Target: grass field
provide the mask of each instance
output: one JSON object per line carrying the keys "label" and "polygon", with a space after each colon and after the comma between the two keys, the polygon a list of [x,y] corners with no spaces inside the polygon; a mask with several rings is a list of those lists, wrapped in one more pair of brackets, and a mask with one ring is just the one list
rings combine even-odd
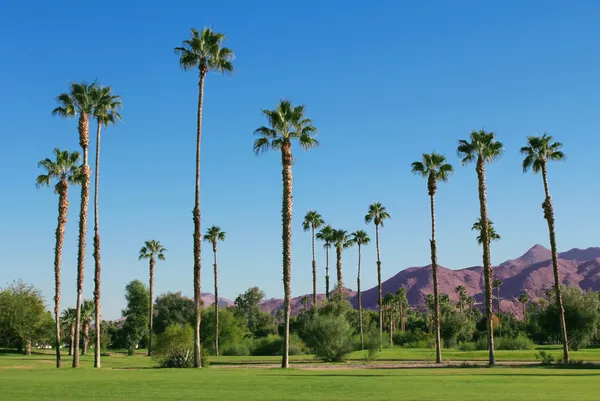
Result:
{"label": "grass field", "polygon": [[[154,369],[152,359],[139,355],[129,357],[119,354],[103,358],[103,369],[93,370],[91,357],[82,357],[82,369],[55,369],[53,355],[43,354],[28,356],[6,353],[0,355],[0,399],[4,401],[21,400],[70,400],[93,399],[134,401],[139,400],[347,400],[509,400],[598,400],[600,392],[600,369],[580,369],[538,366],[482,368],[343,369],[340,365],[323,365],[318,369],[291,369],[286,371],[275,368],[256,368],[240,365],[247,361],[253,363],[275,362],[278,358],[241,357],[218,358],[216,367],[199,370]],[[384,360],[399,357],[406,360],[427,354],[431,350],[384,350],[380,357]],[[502,359],[522,360],[535,352],[506,351]],[[574,355],[574,359],[592,358],[594,354],[600,356],[600,350],[588,350]],[[473,353],[465,352],[470,359],[481,358],[480,352]],[[221,366],[227,363],[238,364],[234,367]],[[458,351],[445,350],[448,356]],[[69,365],[67,356],[64,365]]]}

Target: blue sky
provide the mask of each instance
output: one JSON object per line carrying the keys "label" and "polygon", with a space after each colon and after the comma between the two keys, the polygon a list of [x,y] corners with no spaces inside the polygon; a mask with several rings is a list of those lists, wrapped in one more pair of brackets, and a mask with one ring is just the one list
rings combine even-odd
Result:
{"label": "blue sky", "polygon": [[[137,2],[104,1],[101,7],[72,2],[32,2],[6,4],[0,16],[0,54],[2,170],[6,172],[0,204],[0,287],[18,277],[41,288],[51,304],[53,289],[53,252],[58,198],[48,189],[35,189],[38,161],[50,155],[54,147],[78,150],[76,122],[50,116],[57,95],[67,90],[70,81],[95,81],[111,85],[124,100],[123,123],[103,134],[100,180],[100,223],[102,243],[103,316],[119,318],[125,283],[137,278],[147,282],[147,265],[136,260],[144,239],[157,238],[168,248],[167,261],[159,264],[156,274],[156,292],[177,291],[192,295],[192,222],[197,73],[181,71],[172,49],[188,37],[190,28],[210,25],[227,35],[226,45],[236,51],[236,73],[233,77],[209,76],[206,85],[202,163],[202,227],[219,224],[229,236],[220,247],[220,293],[230,299],[254,284],[265,290],[268,297],[281,297],[281,161],[275,153],[257,157],[252,153],[253,130],[264,123],[260,109],[273,108],[282,96],[304,105],[320,131],[321,148],[309,153],[295,152],[292,292],[295,296],[310,292],[310,236],[301,229],[301,220],[307,209],[317,209],[331,225],[351,231],[365,227],[363,218],[369,204],[380,200],[393,216],[380,233],[384,280],[408,267],[429,264],[429,214],[425,180],[410,174],[410,164],[424,152],[444,152],[458,170],[449,183],[440,186],[437,197],[439,262],[449,269],[480,264],[480,252],[470,228],[478,213],[475,166],[461,167],[455,153],[457,140],[482,127],[495,132],[505,146],[505,155],[488,169],[489,213],[503,239],[491,249],[494,264],[519,255],[536,243],[549,244],[541,209],[542,185],[540,177],[521,173],[519,150],[528,135],[548,132],[564,143],[569,162],[550,166],[550,183],[557,215],[558,248],[597,246],[600,229],[595,218],[600,193],[596,181],[598,136],[600,5],[594,2],[516,1],[471,1],[377,2],[351,1],[259,2],[171,2],[168,6]],[[80,191],[72,189],[63,267],[62,307],[75,304],[76,240]],[[376,284],[374,245],[364,251],[364,289]],[[344,251],[345,282],[355,283],[356,249]],[[84,296],[93,297],[93,261],[89,235]],[[204,247],[203,292],[212,291],[211,249]],[[318,248],[319,288],[324,288],[324,252]]]}

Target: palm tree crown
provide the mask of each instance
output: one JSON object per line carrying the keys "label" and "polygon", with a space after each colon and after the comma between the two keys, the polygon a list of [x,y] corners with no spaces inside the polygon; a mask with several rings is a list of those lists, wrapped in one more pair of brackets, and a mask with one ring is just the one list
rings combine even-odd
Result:
{"label": "palm tree crown", "polygon": [[369,206],[369,210],[365,218],[365,223],[370,224],[368,223],[374,222],[374,225],[384,227],[384,220],[391,218],[385,207],[380,202],[375,202]]}
{"label": "palm tree crown", "polygon": [[304,111],[305,105],[293,106],[289,100],[281,100],[276,109],[272,110],[262,110],[269,123],[270,127],[262,126],[255,130],[255,134],[261,137],[255,140],[253,148],[256,154],[260,154],[265,152],[270,149],[280,149],[284,143],[288,143],[292,139],[298,139],[301,148],[305,150],[309,150],[319,146],[319,142],[313,137],[317,134],[317,129],[313,124],[311,120],[305,117]]}
{"label": "palm tree crown", "polygon": [[93,112],[94,102],[94,98],[93,93],[96,89],[96,83],[89,84],[83,83],[76,83],[72,82],[70,93],[62,93],[56,98],[60,105],[52,111],[52,115],[57,115],[68,118],[71,117],[75,117],[79,114],[90,114]]}
{"label": "palm tree crown", "polygon": [[526,304],[529,300],[527,293],[523,292],[522,292],[519,297],[518,299],[522,304]]}
{"label": "palm tree crown", "polygon": [[[501,236],[497,233],[494,227],[494,224],[492,220],[488,220],[488,238],[490,241],[497,240],[495,241],[501,240]],[[478,218],[476,222],[473,225],[471,229],[472,231],[476,231],[479,233],[476,239],[478,244],[481,245],[483,244],[483,236],[481,235],[482,227],[481,218]]]}
{"label": "palm tree crown", "polygon": [[106,127],[112,124],[114,124],[123,119],[117,109],[122,108],[122,102],[120,96],[112,94],[112,88],[109,86],[96,86],[91,90],[91,95],[93,106],[92,114],[97,119],[98,123]]}
{"label": "palm tree crown", "polygon": [[358,230],[350,234],[350,241],[352,244],[356,244],[360,246],[369,244],[370,240],[370,239],[367,233],[363,230]]}
{"label": "palm tree crown", "polygon": [[218,226],[212,226],[207,229],[206,233],[203,237],[204,240],[213,244],[216,244],[218,240],[219,241],[224,241],[226,237],[226,233]]}
{"label": "palm tree crown", "polygon": [[70,183],[79,183],[81,176],[81,167],[79,164],[80,157],[79,153],[75,151],[70,153],[66,150],[62,151],[58,148],[54,148],[54,153],[56,157],[54,161],[48,158],[45,159],[39,162],[39,166],[46,170],[46,174],[39,175],[36,180],[36,186],[41,187],[48,187],[53,179],[57,179],[59,181],[54,188],[57,193],[62,181],[65,180]]}
{"label": "palm tree crown", "polygon": [[334,229],[332,233],[331,240],[332,245],[336,248],[347,248],[353,245],[351,238],[348,234],[346,230],[338,229]]}
{"label": "palm tree crown", "polygon": [[160,260],[165,260],[165,256],[164,253],[168,250],[162,246],[159,241],[153,240],[145,241],[145,245],[140,249],[139,254],[139,260],[146,259],[154,258],[155,257]]}
{"label": "palm tree crown", "polygon": [[332,241],[332,237],[334,230],[331,225],[324,225],[316,235],[316,238],[324,242],[324,248],[330,248],[331,246]]}
{"label": "palm tree crown", "polygon": [[311,229],[317,229],[321,227],[325,222],[320,214],[316,211],[309,210],[305,216],[304,219],[303,223],[303,227],[304,231],[307,231]]}
{"label": "palm tree crown", "polygon": [[215,71],[225,73],[234,71],[233,61],[235,57],[232,50],[222,46],[225,39],[225,34],[214,32],[210,27],[206,27],[199,32],[192,27],[190,39],[184,40],[181,47],[175,48],[175,52],[180,55],[180,65],[185,71],[194,68],[198,68],[203,75],[210,71]]}
{"label": "palm tree crown", "polygon": [[564,161],[566,158],[561,149],[563,145],[559,142],[552,142],[553,137],[545,133],[541,137],[537,136],[528,136],[528,146],[522,147],[519,151],[526,156],[523,162],[523,171],[526,172],[531,168],[535,173],[539,173],[543,168],[547,161]]}
{"label": "palm tree crown", "polygon": [[471,141],[459,140],[459,145],[457,149],[458,156],[462,158],[461,163],[465,165],[480,158],[485,162],[489,162],[493,161],[502,155],[503,151],[503,147],[502,143],[497,141],[493,132],[487,132],[483,130],[472,132],[470,136]]}
{"label": "palm tree crown", "polygon": [[420,175],[424,178],[428,178],[428,188],[430,196],[434,195],[436,190],[436,182],[439,181],[446,182],[451,174],[452,175],[454,171],[452,165],[446,163],[446,157],[443,155],[435,153],[422,155],[422,161],[414,162],[411,165],[413,173]]}

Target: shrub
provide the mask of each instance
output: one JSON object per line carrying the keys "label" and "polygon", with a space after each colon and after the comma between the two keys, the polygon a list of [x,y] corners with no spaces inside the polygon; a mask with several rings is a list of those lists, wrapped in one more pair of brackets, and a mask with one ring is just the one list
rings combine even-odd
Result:
{"label": "shrub", "polygon": [[159,359],[159,366],[165,368],[190,368],[193,363],[193,352],[189,349],[179,348],[175,348],[168,351],[167,355],[162,355]]}
{"label": "shrub", "polygon": [[328,362],[341,362],[352,350],[353,346],[352,344],[353,330],[344,315],[327,315],[318,315],[312,322],[308,331],[308,336],[309,344],[313,350],[316,356]]}
{"label": "shrub", "polygon": [[530,350],[534,348],[534,344],[528,337],[521,335],[514,338],[504,337],[499,337],[495,343],[495,348],[498,350]]}
{"label": "shrub", "polygon": [[[283,340],[281,336],[273,334],[269,335],[269,336],[256,339],[250,353],[255,356],[277,356],[282,355],[283,349]],[[295,334],[290,334],[289,347],[288,351],[289,355],[301,355],[307,352],[306,346],[302,340]]]}
{"label": "shrub", "polygon": [[156,345],[153,352],[160,367],[169,368],[184,368],[191,367],[193,362],[193,340],[194,336],[192,327],[189,325],[182,326],[178,325],[172,325],[167,327],[163,333],[156,336]]}
{"label": "shrub", "polygon": [[477,349],[476,344],[477,343],[471,342],[461,342],[463,343],[459,343],[457,348],[461,351],[474,351]]}
{"label": "shrub", "polygon": [[540,360],[543,365],[549,365],[553,363],[554,359],[552,355],[544,350],[542,350],[537,353],[536,354],[536,360]]}
{"label": "shrub", "polygon": [[[208,351],[204,348],[201,349],[200,359],[200,363],[202,367],[209,367],[210,363],[209,359],[209,355]],[[184,367],[190,367],[188,366],[181,366]]]}
{"label": "shrub", "polygon": [[253,346],[251,339],[245,339],[241,342],[231,344],[227,344],[221,348],[221,354],[225,356],[248,356],[252,354],[252,350]]}
{"label": "shrub", "polygon": [[377,332],[374,331],[365,335],[365,340],[366,360],[369,361],[375,360],[381,349],[381,345],[379,336]]}
{"label": "shrub", "polygon": [[398,331],[393,334],[393,343],[406,348],[431,348],[435,347],[435,338],[430,334],[424,332],[419,329],[415,329],[414,331],[403,331],[405,332]]}

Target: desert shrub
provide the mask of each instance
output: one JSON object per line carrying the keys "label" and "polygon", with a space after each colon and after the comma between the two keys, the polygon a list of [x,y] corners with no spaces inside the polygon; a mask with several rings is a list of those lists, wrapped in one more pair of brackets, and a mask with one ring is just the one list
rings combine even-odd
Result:
{"label": "desert shrub", "polygon": [[500,337],[495,340],[495,348],[498,350],[530,350],[534,348],[534,343],[528,337],[521,335],[514,338],[506,337]]}
{"label": "desert shrub", "polygon": [[247,356],[251,355],[253,350],[254,345],[252,339],[245,339],[240,342],[236,343],[232,343],[224,345],[221,349],[221,354],[225,356]]}
{"label": "desert shrub", "polygon": [[316,317],[312,322],[308,330],[308,344],[313,350],[316,356],[328,362],[339,362],[344,360],[347,355],[351,352],[353,347],[352,342],[353,334],[353,330],[344,315],[323,314]]}
{"label": "desert shrub", "polygon": [[[209,353],[207,349],[206,348],[202,348],[201,350],[200,359],[200,365],[203,367],[209,367],[210,363],[209,358]],[[187,367],[189,366],[184,366]]]}
{"label": "desert shrub", "polygon": [[189,349],[179,348],[175,348],[170,350],[165,354],[161,355],[159,359],[159,366],[163,368],[190,368],[193,363],[193,352]]}
{"label": "desert shrub", "polygon": [[540,360],[542,364],[546,365],[550,365],[554,362],[554,358],[551,354],[544,350],[542,350],[536,353],[536,360]]}
{"label": "desert shrub", "polygon": [[[269,335],[269,336],[256,339],[252,351],[251,349],[251,354],[255,356],[275,356],[282,355],[283,349],[283,340],[281,336],[273,334]],[[307,348],[303,341],[295,334],[291,334],[289,341],[289,350],[288,348],[289,355],[301,355],[307,353]]]}
{"label": "desert shrub", "polygon": [[393,340],[394,344],[399,345],[406,348],[431,348],[435,346],[435,339],[433,335],[420,330],[421,329],[416,329],[412,331],[398,331],[393,334]]}
{"label": "desert shrub", "polygon": [[164,332],[156,336],[156,345],[153,352],[159,366],[167,368],[183,368],[190,367],[193,361],[193,343],[194,335],[192,327],[189,325],[182,326],[178,325],[171,325],[166,328]]}
{"label": "desert shrub", "polygon": [[365,334],[365,342],[366,360],[370,361],[375,360],[381,349],[381,344],[378,332],[374,330]]}

